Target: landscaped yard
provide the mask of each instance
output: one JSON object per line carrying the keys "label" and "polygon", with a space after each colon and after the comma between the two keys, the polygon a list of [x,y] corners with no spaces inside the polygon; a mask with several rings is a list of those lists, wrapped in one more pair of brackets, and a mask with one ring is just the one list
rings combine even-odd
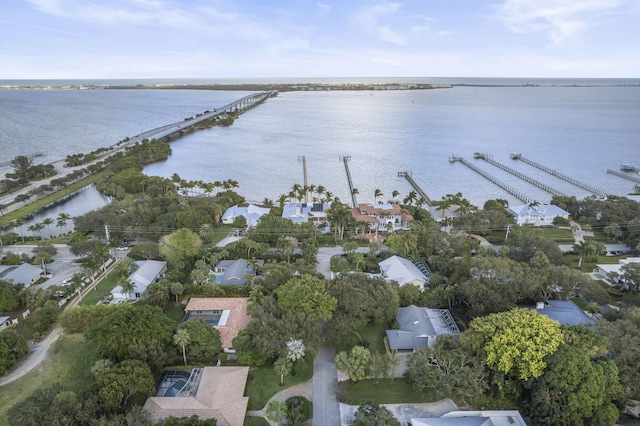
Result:
{"label": "landscaped yard", "polygon": [[85,390],[94,380],[89,370],[97,359],[94,348],[86,343],[82,335],[76,334],[62,336],[50,350],[46,359],[40,366],[21,378],[0,388],[0,425],[8,425],[7,412],[12,406],[29,396],[37,389],[56,383],[60,383],[68,389],[78,394]]}
{"label": "landscaped yard", "polygon": [[83,306],[94,305],[104,299],[116,285],[119,278],[119,273],[115,270],[111,272],[103,279],[91,290],[86,293],[83,297],[82,303],[79,303]]}
{"label": "landscaped yard", "polygon": [[[571,229],[548,227],[527,227],[511,226],[511,232],[520,232],[524,233],[541,232],[543,236],[552,240],[559,244],[572,244],[575,242]],[[492,244],[503,244],[505,239],[505,231],[495,231],[486,236],[487,240]]]}
{"label": "landscaped yard", "polygon": [[395,378],[392,383],[390,379],[382,379],[375,383],[373,379],[365,379],[356,384],[347,381],[339,383],[339,389],[340,401],[352,405],[360,405],[370,400],[380,404],[416,403],[435,402],[445,398],[438,395],[433,391],[426,390],[421,392],[416,392],[406,378]]}
{"label": "landscaped yard", "polygon": [[249,396],[248,410],[262,410],[270,398],[277,393],[286,388],[308,380],[313,376],[313,359],[308,356],[301,361],[297,363],[295,368],[296,372],[296,376],[285,376],[285,386],[279,386],[280,381],[280,377],[274,370],[273,365],[268,365],[260,367],[251,367],[248,377],[247,384],[245,390],[245,395]]}

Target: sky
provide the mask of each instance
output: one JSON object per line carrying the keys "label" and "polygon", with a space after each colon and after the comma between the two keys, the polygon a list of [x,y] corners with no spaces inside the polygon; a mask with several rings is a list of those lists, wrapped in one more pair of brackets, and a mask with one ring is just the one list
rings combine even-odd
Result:
{"label": "sky", "polygon": [[640,0],[320,0],[3,0],[0,5],[0,79],[206,78],[403,77],[522,77],[545,78],[640,78]]}

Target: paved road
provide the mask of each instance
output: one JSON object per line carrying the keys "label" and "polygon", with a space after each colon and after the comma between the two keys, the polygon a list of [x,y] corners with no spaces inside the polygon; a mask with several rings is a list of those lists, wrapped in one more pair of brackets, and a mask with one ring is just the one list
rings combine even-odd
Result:
{"label": "paved road", "polygon": [[313,420],[312,422],[314,426],[335,426],[341,424],[341,420],[340,407],[338,399],[337,374],[334,363],[335,353],[335,349],[330,347],[321,347],[314,361],[314,371],[312,388],[313,402]]}

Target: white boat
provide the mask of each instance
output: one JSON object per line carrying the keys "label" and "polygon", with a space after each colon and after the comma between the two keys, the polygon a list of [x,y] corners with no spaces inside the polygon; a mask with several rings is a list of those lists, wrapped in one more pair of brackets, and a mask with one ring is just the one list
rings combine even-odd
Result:
{"label": "white boat", "polygon": [[636,171],[638,170],[638,166],[634,165],[636,164],[628,163],[622,163],[620,167],[622,171]]}

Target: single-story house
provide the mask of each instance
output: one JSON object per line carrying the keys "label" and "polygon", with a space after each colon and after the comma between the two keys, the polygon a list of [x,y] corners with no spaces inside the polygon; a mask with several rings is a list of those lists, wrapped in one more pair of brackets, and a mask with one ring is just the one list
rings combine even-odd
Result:
{"label": "single-story house", "polygon": [[411,418],[409,423],[413,426],[525,426],[527,425],[520,413],[516,410],[485,410],[483,411],[453,411],[445,414],[438,418]]}
{"label": "single-story house", "polygon": [[402,212],[400,204],[381,204],[377,205],[367,204],[358,204],[358,207],[350,209],[356,222],[364,222],[370,224],[372,230],[386,231],[389,227],[393,231],[409,228],[409,222],[413,220],[412,216]]}
{"label": "single-story house", "polygon": [[[239,259],[235,260],[221,260],[214,268],[215,282],[224,285],[232,285],[243,286],[247,284],[245,277],[247,274],[254,275],[256,274],[252,265],[244,259]],[[264,261],[259,261],[258,265],[262,265]]]}
{"label": "single-story house", "polygon": [[283,206],[283,210],[282,217],[293,221],[294,223],[299,224],[311,221],[323,232],[329,232],[329,227],[327,221],[326,211],[330,208],[331,204],[329,203],[288,203]]}
{"label": "single-story house", "polygon": [[520,225],[526,225],[530,224],[537,226],[552,225],[553,221],[557,216],[569,220],[569,213],[557,206],[550,204],[533,204],[529,204],[514,206],[510,206],[508,209],[510,213],[514,216],[517,224]]}
{"label": "single-story house", "polygon": [[185,308],[185,320],[192,318],[201,318],[210,324],[220,332],[221,342],[224,352],[229,353],[235,353],[232,344],[233,339],[238,335],[238,332],[246,327],[250,321],[250,317],[247,311],[248,298],[191,298]]}
{"label": "single-story house", "polygon": [[242,206],[234,205],[226,210],[221,219],[224,224],[233,224],[235,218],[241,216],[245,217],[247,226],[255,227],[259,221],[261,217],[269,213],[271,208],[257,206],[253,204],[251,204],[241,207]]}
{"label": "single-story house", "polygon": [[414,263],[407,259],[396,255],[394,255],[378,263],[383,277],[389,281],[396,281],[400,287],[409,284],[416,286],[422,291],[430,281],[431,272],[424,261]]}
{"label": "single-story house", "polygon": [[0,332],[7,328],[11,326],[11,320],[9,316],[0,316]]}
{"label": "single-story house", "polygon": [[449,311],[445,309],[433,309],[411,305],[399,309],[397,317],[398,329],[386,330],[389,347],[393,352],[412,352],[421,347],[432,347],[438,335],[459,333],[460,331]]}
{"label": "single-story house", "polygon": [[114,300],[133,300],[140,299],[147,288],[151,283],[159,281],[164,278],[167,267],[167,262],[152,260],[148,260],[144,261],[136,261],[137,268],[133,273],[128,276],[128,279],[134,283],[134,287],[133,291],[127,294],[123,293],[121,286],[117,286],[110,292]]}
{"label": "single-story house", "polygon": [[545,303],[543,302],[538,302],[535,309],[539,313],[568,326],[574,325],[593,326],[597,321],[596,319],[586,313],[571,300],[550,300]]}
{"label": "single-story house", "polygon": [[28,288],[36,282],[43,276],[44,272],[41,268],[27,263],[24,263],[18,266],[12,266],[7,268],[0,272],[0,279],[11,282],[15,285],[19,284],[23,284],[25,288]]}
{"label": "single-story house", "polygon": [[[632,257],[624,259],[620,259],[617,264],[597,264],[597,273],[608,279],[612,275],[621,274],[622,272],[621,268],[625,265],[632,263],[640,263],[640,257]],[[622,284],[624,280],[615,279],[613,280]]]}
{"label": "single-story house", "polygon": [[248,375],[249,367],[241,366],[227,366],[198,368],[190,370],[165,371],[156,385],[157,394],[147,399],[144,406],[145,411],[157,422],[171,416],[178,417],[188,417],[195,415],[202,419],[217,419],[217,426],[243,426],[249,398],[243,395]]}

